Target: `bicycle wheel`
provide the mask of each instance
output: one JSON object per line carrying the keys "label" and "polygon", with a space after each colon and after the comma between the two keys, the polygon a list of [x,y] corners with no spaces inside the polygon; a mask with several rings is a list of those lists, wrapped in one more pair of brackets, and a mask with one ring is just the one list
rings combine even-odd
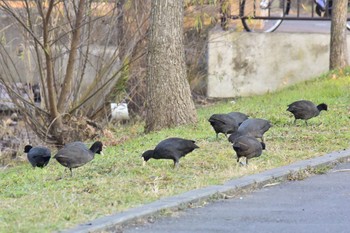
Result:
{"label": "bicycle wheel", "polygon": [[[328,9],[329,9],[327,13],[327,10],[326,11],[323,16],[329,17],[330,21],[331,20],[332,10],[332,6],[333,4],[331,0],[330,0],[326,3],[329,5],[326,5],[326,9]],[[350,0],[348,1],[347,12],[347,20],[346,27],[349,31],[350,29]],[[316,11],[317,13],[317,10]]]}
{"label": "bicycle wheel", "polygon": [[246,31],[253,32],[271,32],[275,31],[282,22],[281,16],[283,18],[286,7],[287,0],[242,0],[240,12],[241,18],[242,23]]}

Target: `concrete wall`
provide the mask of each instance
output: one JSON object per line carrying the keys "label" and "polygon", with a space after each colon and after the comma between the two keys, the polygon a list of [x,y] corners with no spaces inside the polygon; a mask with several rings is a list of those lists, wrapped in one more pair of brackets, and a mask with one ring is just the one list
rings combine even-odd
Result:
{"label": "concrete wall", "polygon": [[[208,80],[207,97],[225,98],[254,95],[274,91],[305,80],[311,79],[328,70],[329,66],[329,50],[330,34],[306,33],[280,33],[276,32],[270,33],[225,32],[221,30],[213,30],[209,36],[208,49]],[[350,40],[348,40],[348,48],[350,48]]]}

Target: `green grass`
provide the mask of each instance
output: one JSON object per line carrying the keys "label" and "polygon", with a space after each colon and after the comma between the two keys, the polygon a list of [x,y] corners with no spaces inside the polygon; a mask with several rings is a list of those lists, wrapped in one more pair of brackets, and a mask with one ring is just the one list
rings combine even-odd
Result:
{"label": "green grass", "polygon": [[[145,135],[142,124],[116,129],[115,134],[121,138],[132,138],[119,145],[106,147],[104,155],[96,156],[94,160],[86,165],[73,171],[74,175],[70,177],[63,167],[53,159],[45,169],[34,169],[27,163],[0,171],[0,232],[45,232],[68,228],[80,223],[148,203],[163,197],[175,195],[189,190],[222,183],[228,180],[292,163],[296,161],[319,156],[332,151],[348,148],[350,140],[349,122],[350,76],[346,74],[338,78],[331,78],[333,74],[327,74],[315,80],[296,85],[281,91],[264,95],[236,99],[234,103],[223,101],[211,106],[198,108],[198,121],[197,125],[179,127]],[[241,111],[253,117],[269,119],[274,125],[264,136],[267,148],[259,158],[251,159],[248,167],[242,167],[237,164],[236,157],[231,145],[222,134],[217,141],[214,132],[207,120],[212,113],[225,113],[231,111]],[[146,149],[153,149],[158,142],[172,135],[196,140],[200,148],[180,160],[180,167],[176,170],[172,169],[173,162],[165,160],[151,160],[143,168],[140,156]],[[288,104],[299,99],[308,99],[318,103],[324,102],[328,104],[329,110],[310,120],[307,127],[302,120],[293,125],[293,116],[286,110]],[[108,138],[104,142],[108,145]]]}

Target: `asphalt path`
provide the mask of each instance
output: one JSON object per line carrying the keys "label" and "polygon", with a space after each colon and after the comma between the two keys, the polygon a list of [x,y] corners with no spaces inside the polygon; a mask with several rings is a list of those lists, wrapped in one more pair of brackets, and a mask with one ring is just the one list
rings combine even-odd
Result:
{"label": "asphalt path", "polygon": [[198,232],[205,233],[234,232],[285,233],[296,233],[311,232],[324,233],[329,232],[346,233],[350,232],[350,163],[344,163],[337,166],[325,174],[321,175],[315,175],[300,181],[291,181],[266,187],[246,195],[239,197],[218,201],[199,208],[187,209],[181,212],[177,212],[174,216],[159,218],[155,222],[137,226],[130,226],[123,229],[123,233],[136,233],[140,232],[145,233],[194,233]]}
{"label": "asphalt path", "polygon": [[299,20],[284,20],[281,25],[277,28],[275,32],[292,32],[319,33],[330,33],[331,22],[329,21],[319,21]]}

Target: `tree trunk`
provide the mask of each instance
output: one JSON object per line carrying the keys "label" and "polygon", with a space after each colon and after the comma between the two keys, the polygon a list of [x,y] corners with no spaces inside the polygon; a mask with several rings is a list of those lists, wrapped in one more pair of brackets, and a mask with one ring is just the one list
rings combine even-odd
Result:
{"label": "tree trunk", "polygon": [[338,0],[334,1],[333,0],[332,17],[331,30],[330,53],[330,70],[337,69],[341,69],[348,65],[347,44],[347,27],[346,29],[347,18],[348,0]]}
{"label": "tree trunk", "polygon": [[119,0],[117,4],[118,15],[117,24],[117,31],[118,29],[117,36],[117,44],[120,49],[119,50],[119,57],[124,57],[125,51],[125,44],[124,31],[125,21],[124,23],[125,18],[123,17],[125,17],[123,8],[125,4],[125,0]]}
{"label": "tree trunk", "polygon": [[47,10],[46,15],[43,12],[44,7],[40,4],[38,4],[39,8],[39,11],[43,18],[43,38],[45,57],[46,61],[47,79],[47,88],[49,95],[48,94],[49,100],[49,108],[52,127],[51,125],[50,132],[56,137],[58,144],[62,144],[63,139],[61,133],[62,128],[63,124],[57,108],[56,92],[54,86],[54,66],[52,57],[52,53],[49,40],[49,28],[52,10],[54,5],[54,1],[50,1],[49,6]]}
{"label": "tree trunk", "polygon": [[62,88],[57,105],[58,103],[58,111],[61,113],[65,112],[65,111],[67,107],[67,101],[68,96],[72,91],[72,84],[74,76],[74,72],[76,60],[78,53],[78,48],[81,42],[80,36],[81,32],[81,28],[84,15],[85,7],[85,0],[79,0],[79,3],[77,11],[76,20],[74,27],[75,28],[72,28],[73,33],[72,34],[71,44],[69,54],[66,71],[65,78],[62,84]]}
{"label": "tree trunk", "polygon": [[186,77],[186,69],[184,55],[183,32],[183,1],[175,0],[152,0],[151,23],[149,43],[147,83],[146,112],[146,121],[145,132],[156,131],[166,127],[170,127],[197,122],[196,110],[191,95],[190,87]]}

